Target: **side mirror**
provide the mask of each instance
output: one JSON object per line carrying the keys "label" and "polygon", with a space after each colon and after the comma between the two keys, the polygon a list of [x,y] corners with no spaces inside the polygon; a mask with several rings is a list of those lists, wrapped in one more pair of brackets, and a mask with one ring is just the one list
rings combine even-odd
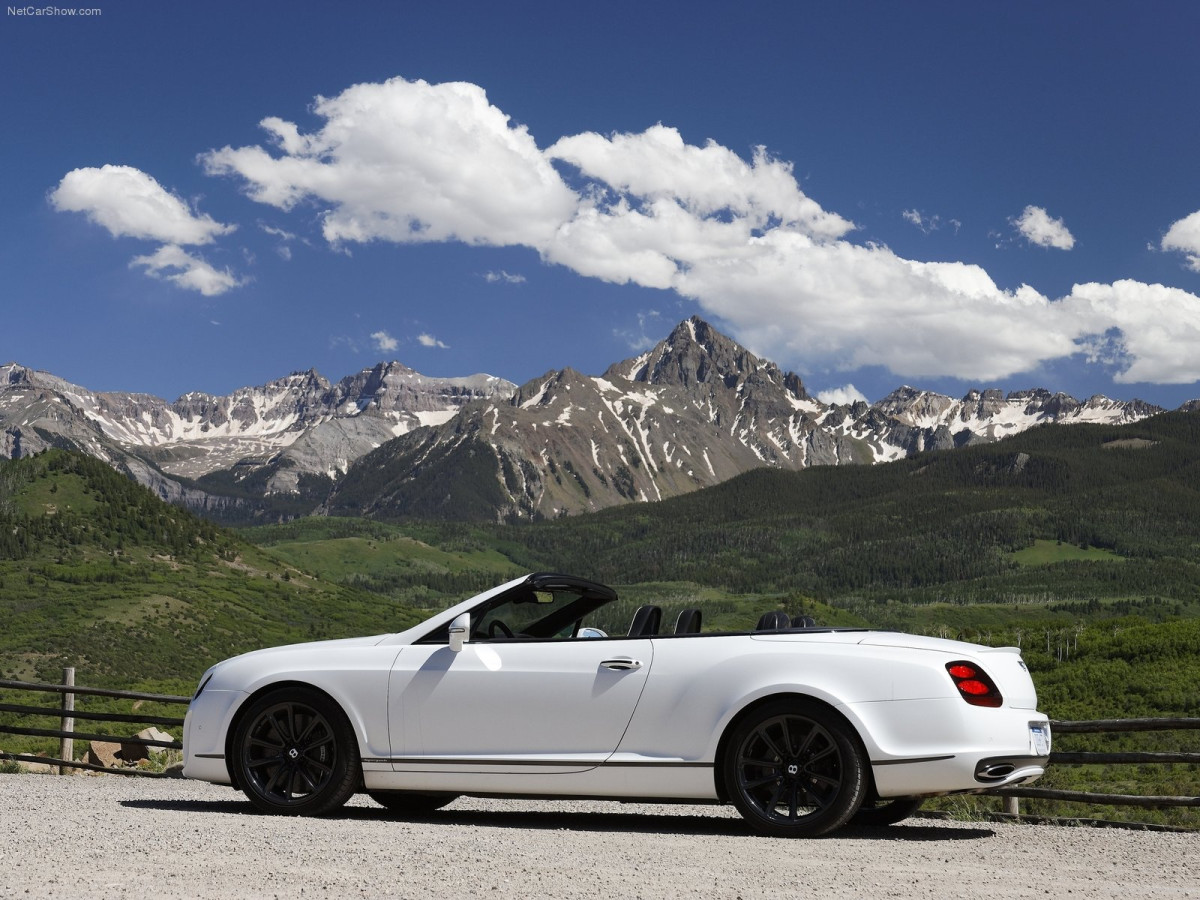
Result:
{"label": "side mirror", "polygon": [[470,627],[470,613],[463,613],[451,622],[449,628],[449,647],[454,652],[460,652],[468,638]]}

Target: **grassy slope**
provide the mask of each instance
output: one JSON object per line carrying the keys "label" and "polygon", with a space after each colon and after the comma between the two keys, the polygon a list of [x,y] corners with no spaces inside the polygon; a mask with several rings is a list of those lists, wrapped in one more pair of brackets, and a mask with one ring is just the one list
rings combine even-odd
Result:
{"label": "grassy slope", "polygon": [[297,641],[398,630],[419,621],[421,614],[395,599],[305,574],[282,558],[159,500],[97,461],[56,451],[33,458],[0,464],[0,674],[9,678],[57,680],[63,665],[75,665],[79,683],[188,693],[206,667],[219,659],[260,646]]}

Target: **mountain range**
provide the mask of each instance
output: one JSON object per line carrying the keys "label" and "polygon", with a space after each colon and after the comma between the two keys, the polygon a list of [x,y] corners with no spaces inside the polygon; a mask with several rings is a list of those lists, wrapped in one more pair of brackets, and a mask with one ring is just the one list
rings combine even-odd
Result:
{"label": "mountain range", "polygon": [[313,369],[223,396],[189,392],[172,403],[147,394],[93,391],[14,363],[0,366],[0,456],[16,459],[49,447],[76,449],[98,457],[169,499],[235,521],[308,513],[482,520],[558,517],[630,502],[659,500],[716,484],[763,465],[793,470],[820,465],[868,464],[905,458],[917,452],[994,441],[1043,423],[1130,423],[1164,411],[1153,404],[1094,396],[1085,401],[1041,389],[1004,394],[997,390],[971,391],[960,399],[905,386],[874,404],[829,405],[809,395],[799,377],[759,358],[694,316],[646,353],[614,364],[602,376],[588,376],[566,367],[519,386],[492,375],[428,378],[397,362],[378,364],[332,384]]}
{"label": "mountain range", "polygon": [[[242,388],[226,396],[189,392],[171,403],[150,394],[92,391],[49,374],[14,364],[0,366],[0,456],[17,459],[50,447],[80,450],[105,461],[158,492],[165,500],[214,509],[235,504],[246,492],[221,489],[222,475],[242,482],[250,472],[258,474],[255,491],[263,496],[298,494],[300,480],[308,475],[329,481],[343,473],[359,456],[409,430],[445,422],[471,401],[512,395],[516,385],[487,375],[452,378],[428,378],[398,362],[377,364],[332,384],[314,370],[295,373],[262,386]],[[207,479],[218,482],[216,489],[202,486]]]}

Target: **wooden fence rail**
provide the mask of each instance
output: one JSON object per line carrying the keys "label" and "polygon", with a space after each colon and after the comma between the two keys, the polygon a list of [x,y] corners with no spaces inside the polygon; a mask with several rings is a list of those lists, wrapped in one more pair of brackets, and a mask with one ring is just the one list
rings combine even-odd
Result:
{"label": "wooden fence rail", "polygon": [[73,742],[76,738],[87,741],[98,741],[182,750],[182,742],[80,731],[75,730],[75,719],[99,722],[181,727],[183,718],[119,713],[106,713],[77,710],[73,706],[76,695],[94,696],[171,704],[189,704],[190,697],[78,686],[74,685],[74,668],[66,668],[63,674],[63,684],[53,684],[0,680],[0,688],[18,691],[57,693],[63,696],[60,708],[4,703],[0,703],[0,711],[25,716],[47,716],[60,718],[60,729],[40,728],[0,724],[0,733],[38,737],[58,737],[61,741],[59,758],[0,752],[0,758],[20,762],[56,765],[62,775],[69,769],[81,769],[153,777],[167,777],[163,773],[101,766],[73,759]]}
{"label": "wooden fence rail", "polygon": [[[182,742],[157,740],[74,731],[74,719],[103,722],[118,722],[179,727],[184,723],[182,718],[74,710],[74,696],[85,695],[185,705],[191,701],[189,697],[74,686],[74,669],[65,669],[63,685],[0,680],[0,689],[57,693],[63,696],[62,708],[1,703],[0,712],[59,717],[63,723],[60,730],[0,725],[0,733],[28,736],[60,737],[64,748],[59,759],[0,752],[0,759],[58,765],[61,773],[67,767],[159,777],[163,774],[129,769],[112,769],[70,759],[70,743],[74,738],[182,749]],[[1152,809],[1170,807],[1200,807],[1200,797],[1138,796],[1017,786],[986,792],[1006,799],[1007,811],[1017,813],[1017,798],[1055,800],[1099,805],[1132,806]],[[1055,720],[1051,722],[1052,734],[1107,733],[1200,729],[1200,718],[1153,718],[1145,719],[1074,721]],[[1119,753],[1051,751],[1050,765],[1178,763],[1200,765],[1200,753],[1183,752]]]}
{"label": "wooden fence rail", "polygon": [[7,688],[19,690],[54,692],[62,694],[89,695],[126,699],[171,703],[189,704],[190,697],[101,688],[94,688],[63,684],[33,683],[16,681],[0,680],[0,688]]}
{"label": "wooden fence rail", "polygon": [[[1170,796],[1140,796],[1017,786],[987,792],[1006,799],[1006,812],[1018,813],[1017,798],[1054,800],[1098,805],[1129,806],[1150,809],[1173,807],[1200,807],[1200,797]],[[1063,734],[1128,733],[1137,732],[1200,729],[1200,718],[1144,718],[1140,719],[1075,721],[1051,721],[1051,733],[1055,736]],[[1049,765],[1180,763],[1200,764],[1200,753],[1182,752],[1069,752],[1051,751]]]}

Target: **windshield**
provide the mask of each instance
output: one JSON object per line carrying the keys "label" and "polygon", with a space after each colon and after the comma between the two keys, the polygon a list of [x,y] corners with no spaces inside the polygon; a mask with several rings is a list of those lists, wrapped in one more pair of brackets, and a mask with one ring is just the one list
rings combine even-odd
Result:
{"label": "windshield", "polygon": [[[608,588],[579,580],[535,574],[524,582],[483,603],[471,611],[471,641],[526,639],[549,639],[568,640],[581,636],[579,631],[589,625],[588,619],[597,609],[616,600],[616,593]],[[420,639],[421,643],[448,643],[448,623]]]}

